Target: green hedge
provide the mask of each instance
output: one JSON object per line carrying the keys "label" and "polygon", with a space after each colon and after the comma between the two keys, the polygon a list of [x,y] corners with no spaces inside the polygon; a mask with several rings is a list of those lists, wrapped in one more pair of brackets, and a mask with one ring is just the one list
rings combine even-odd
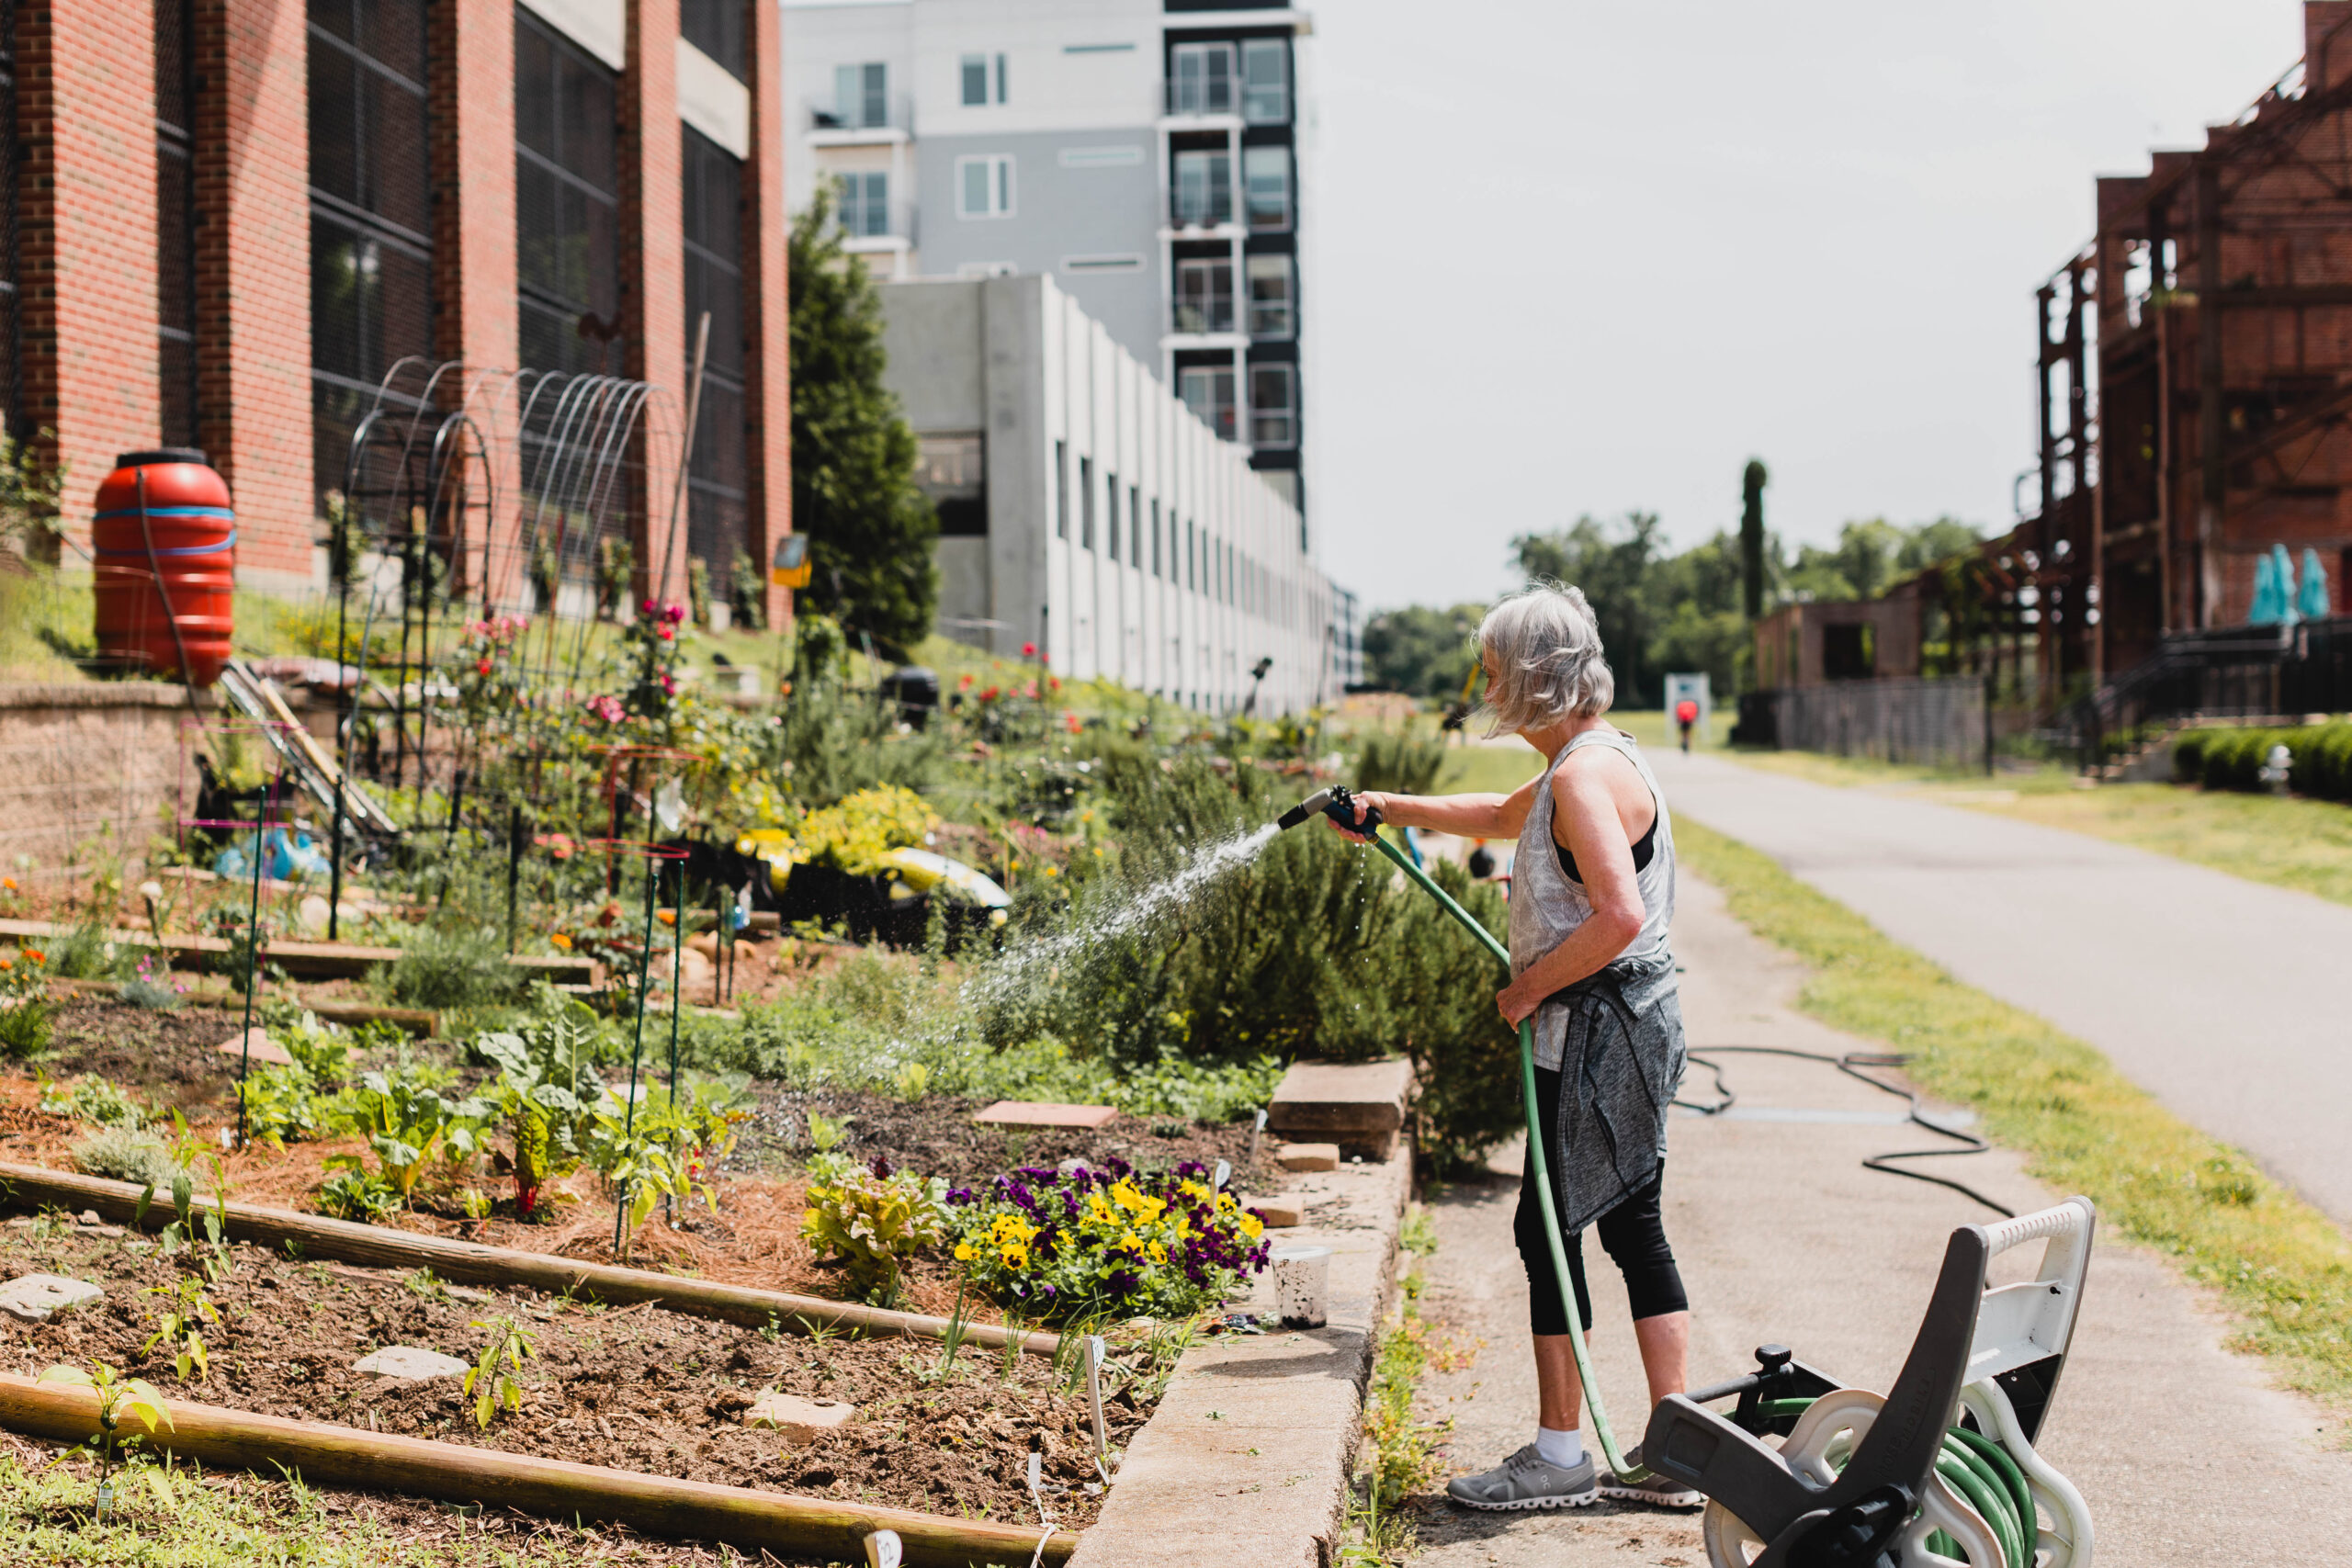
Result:
{"label": "green hedge", "polygon": [[2318,798],[2352,801],[2352,722],[2340,721],[2280,728],[2210,728],[2187,731],[2177,743],[2174,756],[2176,782],[2201,784],[2205,788],[2258,792],[2265,788],[2258,773],[2276,746],[2286,745],[2291,759],[2288,787],[2299,794]]}

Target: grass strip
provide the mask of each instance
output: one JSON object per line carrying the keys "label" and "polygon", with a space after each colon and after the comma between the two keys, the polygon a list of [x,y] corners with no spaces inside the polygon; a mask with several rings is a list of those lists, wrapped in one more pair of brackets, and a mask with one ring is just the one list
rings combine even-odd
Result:
{"label": "grass strip", "polygon": [[1398,1309],[1395,1319],[1382,1329],[1365,1405],[1364,1434],[1373,1450],[1373,1461],[1360,1495],[1350,1500],[1350,1539],[1340,1552],[1340,1568],[1380,1568],[1407,1562],[1418,1551],[1411,1518],[1399,1505],[1430,1483],[1443,1471],[1436,1448],[1452,1424],[1417,1421],[1413,1406],[1419,1382],[1430,1369],[1444,1365],[1451,1352],[1430,1340],[1430,1325],[1419,1313],[1419,1299],[1427,1283],[1421,1261],[1437,1247],[1436,1229],[1426,1209],[1417,1204],[1408,1211],[1398,1240],[1409,1261],[1399,1281]]}
{"label": "grass strip", "polygon": [[1676,844],[1696,872],[1724,891],[1733,913],[1755,931],[1803,959],[1813,970],[1800,998],[1805,1011],[1833,1026],[1912,1054],[1908,1073],[1931,1093],[1976,1109],[1988,1135],[2028,1155],[2030,1172],[2055,1190],[2091,1197],[2105,1224],[2170,1256],[2192,1280],[2217,1288],[2240,1321],[2230,1348],[2272,1357],[2285,1382],[2342,1408],[2352,1402],[2352,1243],[2327,1217],[2263,1173],[2238,1151],[2185,1123],[2129,1080],[2096,1049],[2032,1015],[1961,983],[1926,958],[1886,937],[1858,914],[1797,880],[1764,853],[1678,816]]}

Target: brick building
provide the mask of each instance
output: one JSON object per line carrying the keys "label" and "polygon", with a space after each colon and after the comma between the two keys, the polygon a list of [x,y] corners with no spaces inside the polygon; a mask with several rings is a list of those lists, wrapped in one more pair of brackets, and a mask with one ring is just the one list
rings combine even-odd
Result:
{"label": "brick building", "polygon": [[2241,625],[2249,617],[2259,559],[2282,545],[2298,566],[2315,556],[2334,614],[2352,611],[2352,3],[2313,0],[2304,6],[2305,57],[2230,123],[2210,127],[2203,148],[2154,152],[2149,173],[2098,179],[2096,237],[2040,289],[2037,306],[2041,406],[2039,506],[2014,534],[1987,547],[2020,631],[2037,643],[2048,694],[2081,678],[2096,685],[2147,660],[2165,636]]}
{"label": "brick building", "polygon": [[[344,484],[356,423],[369,406],[455,409],[481,401],[483,463],[514,465],[495,425],[519,404],[514,386],[560,387],[594,375],[651,384],[639,427],[622,430],[637,477],[618,513],[634,538],[640,586],[670,525],[695,326],[707,311],[712,330],[682,507],[684,547],[720,578],[739,554],[762,564],[789,524],[786,238],[778,10],[764,0],[0,0],[0,90],[17,127],[0,182],[0,410],[11,430],[68,463],[68,536],[86,545],[93,492],[119,453],[164,445],[200,446],[230,483],[240,513],[239,576],[247,586],[300,592],[322,581],[325,498]],[[503,517],[513,518],[517,482],[505,473]]]}

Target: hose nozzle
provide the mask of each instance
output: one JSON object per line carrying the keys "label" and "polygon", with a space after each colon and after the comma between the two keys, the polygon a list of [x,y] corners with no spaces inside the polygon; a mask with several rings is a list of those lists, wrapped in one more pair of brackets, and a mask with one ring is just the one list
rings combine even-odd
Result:
{"label": "hose nozzle", "polygon": [[1368,836],[1382,824],[1382,817],[1376,809],[1367,808],[1361,822],[1357,817],[1358,797],[1344,785],[1335,785],[1317,792],[1283,815],[1276,823],[1280,829],[1287,830],[1304,823],[1319,812],[1350,832]]}
{"label": "hose nozzle", "polygon": [[1332,797],[1332,789],[1328,788],[1317,791],[1278,818],[1277,828],[1286,831],[1303,824],[1326,808]]}

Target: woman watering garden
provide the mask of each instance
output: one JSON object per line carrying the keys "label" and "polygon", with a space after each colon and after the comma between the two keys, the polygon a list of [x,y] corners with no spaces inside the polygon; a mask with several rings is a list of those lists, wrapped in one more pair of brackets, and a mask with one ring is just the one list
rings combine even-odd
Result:
{"label": "woman watering garden", "polygon": [[[1593,1320],[1581,1255],[1582,1229],[1590,1224],[1623,1275],[1652,1402],[1685,1389],[1689,1305],[1659,1214],[1668,1111],[1685,1066],[1685,1047],[1669,933],[1676,863],[1670,818],[1657,784],[1633,740],[1604,719],[1614,692],[1592,611],[1577,589],[1541,585],[1507,599],[1487,614],[1477,633],[1491,734],[1517,734],[1547,760],[1543,773],[1511,795],[1419,796],[1371,793],[1358,798],[1390,822],[1477,839],[1517,838],[1508,933],[1513,979],[1496,999],[1512,1027],[1533,1016],[1538,1125],[1550,1130],[1549,1162],[1580,1322],[1589,1333]],[[1601,1483],[1581,1440],[1579,1385],[1537,1193],[1523,1181],[1513,1230],[1528,1277],[1540,1407],[1537,1437],[1490,1471],[1453,1480],[1448,1495],[1469,1507],[1504,1511],[1582,1506],[1606,1495],[1672,1506],[1696,1506],[1700,1495],[1661,1476]]]}

